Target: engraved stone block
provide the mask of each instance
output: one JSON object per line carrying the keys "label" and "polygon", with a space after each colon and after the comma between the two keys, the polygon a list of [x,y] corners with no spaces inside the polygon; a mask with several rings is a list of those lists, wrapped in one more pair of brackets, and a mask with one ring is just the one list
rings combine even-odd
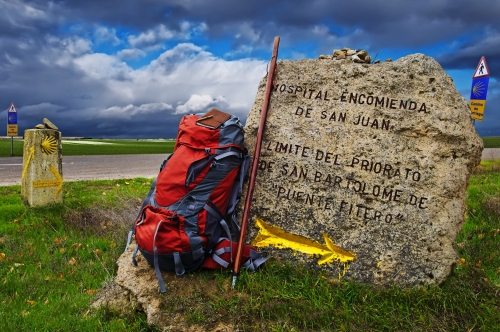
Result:
{"label": "engraved stone block", "polygon": [[[308,59],[296,61],[283,60],[278,62],[276,76],[270,102],[249,222],[247,241],[286,260],[296,260],[331,274],[358,281],[387,285],[394,283],[403,286],[440,283],[447,277],[458,258],[454,246],[456,237],[464,222],[466,187],[472,168],[479,164],[483,145],[472,124],[468,104],[456,89],[452,80],[434,59],[415,53],[393,62],[384,62],[374,66],[357,64],[350,61],[324,61]],[[265,78],[260,84],[254,105],[246,121],[245,140],[252,157],[259,124],[265,89]],[[313,246],[320,251],[309,250]]]}

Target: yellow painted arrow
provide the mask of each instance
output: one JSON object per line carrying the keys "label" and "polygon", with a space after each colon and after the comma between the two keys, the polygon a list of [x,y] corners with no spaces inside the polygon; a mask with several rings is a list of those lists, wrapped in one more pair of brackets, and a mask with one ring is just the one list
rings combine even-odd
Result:
{"label": "yellow painted arrow", "polygon": [[22,173],[22,180],[24,179],[25,175],[26,172],[30,162],[34,157],[35,148],[33,145],[29,150],[29,152],[26,163],[25,164]]}
{"label": "yellow painted arrow", "polygon": [[260,229],[256,237],[252,242],[252,246],[259,247],[273,246],[279,248],[287,248],[311,255],[320,255],[322,256],[318,263],[321,264],[331,263],[334,261],[346,263],[354,260],[358,257],[354,254],[334,244],[327,234],[322,234],[325,241],[325,247],[316,241],[301,236],[288,233],[278,227],[269,224],[265,222],[260,218],[256,218],[256,226]]}
{"label": "yellow painted arrow", "polygon": [[63,180],[61,176],[55,167],[51,165],[50,170],[56,178],[56,180],[52,180],[38,181],[33,182],[33,188],[48,187],[58,186],[55,191],[55,195],[56,197],[62,188],[63,184]]}

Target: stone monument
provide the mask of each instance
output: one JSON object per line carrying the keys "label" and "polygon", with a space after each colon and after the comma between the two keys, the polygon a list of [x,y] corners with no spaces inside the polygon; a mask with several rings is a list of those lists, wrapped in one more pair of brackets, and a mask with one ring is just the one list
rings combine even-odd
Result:
{"label": "stone monument", "polygon": [[[437,284],[444,280],[458,258],[454,246],[456,237],[464,222],[466,187],[472,168],[479,164],[483,145],[473,126],[467,102],[457,91],[452,80],[434,59],[416,53],[395,61],[376,64],[362,64],[349,61],[320,60],[278,61],[263,140],[250,217],[247,241],[275,256],[320,268],[331,275],[368,283],[408,286],[426,284]],[[262,79],[245,127],[245,140],[251,156],[253,154],[267,79]]]}
{"label": "stone monument", "polygon": [[29,206],[41,206],[53,203],[63,203],[62,186],[63,186],[62,169],[61,144],[61,134],[56,126],[47,119],[44,119],[44,125],[37,125],[35,129],[29,129],[24,132],[23,161],[21,197]]}

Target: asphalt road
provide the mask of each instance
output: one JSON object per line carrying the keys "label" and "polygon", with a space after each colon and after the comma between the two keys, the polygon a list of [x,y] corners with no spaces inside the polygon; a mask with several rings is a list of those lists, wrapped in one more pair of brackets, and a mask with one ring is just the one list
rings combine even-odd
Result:
{"label": "asphalt road", "polygon": [[[147,154],[143,155],[117,155],[95,156],[62,156],[63,168],[63,181],[76,181],[85,180],[134,178],[138,177],[153,178],[157,176],[161,165],[167,154]],[[21,180],[23,157],[8,157],[0,158],[0,186],[6,186],[10,185],[21,184]]]}
{"label": "asphalt road", "polygon": [[[163,161],[168,156],[165,154],[147,154],[143,155],[117,155],[95,156],[63,156],[63,181],[76,181],[85,180],[133,178],[139,177],[150,178],[156,177]],[[5,186],[21,184],[21,180],[23,157],[4,157],[0,159],[0,186]],[[482,160],[489,160],[500,159],[500,149],[484,149],[482,155]]]}

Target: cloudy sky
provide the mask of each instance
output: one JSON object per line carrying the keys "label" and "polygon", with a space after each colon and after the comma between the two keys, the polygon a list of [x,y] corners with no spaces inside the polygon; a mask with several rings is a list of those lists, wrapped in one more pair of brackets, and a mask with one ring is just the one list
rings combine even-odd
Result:
{"label": "cloudy sky", "polygon": [[[213,107],[238,115],[244,121],[253,103],[259,81],[265,74],[275,35],[280,37],[279,59],[317,58],[318,54],[330,54],[335,49],[345,47],[365,49],[378,59],[397,59],[408,54],[421,53],[434,57],[454,80],[458,90],[466,99],[470,99],[471,77],[481,57],[485,55],[491,74],[484,122],[476,121],[476,128],[481,136],[500,136],[500,0],[341,0],[276,1],[198,0],[45,0],[0,0],[0,118],[7,119],[6,111],[12,101],[18,109],[19,133],[33,127],[47,117],[58,126],[64,136],[78,136],[98,138],[174,138],[180,118],[185,113],[203,113]],[[0,136],[7,135],[5,125],[0,131]]]}

